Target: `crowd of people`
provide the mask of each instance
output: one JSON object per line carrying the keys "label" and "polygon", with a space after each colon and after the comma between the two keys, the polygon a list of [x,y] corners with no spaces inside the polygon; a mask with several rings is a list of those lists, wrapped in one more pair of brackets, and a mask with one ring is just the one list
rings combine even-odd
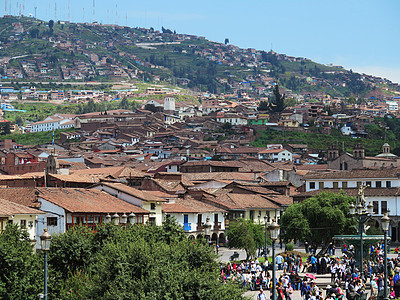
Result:
{"label": "crowd of people", "polygon": [[[337,258],[335,255],[333,243],[325,255],[318,255],[308,249],[309,254],[305,256],[290,254],[277,254],[275,260],[277,273],[276,282],[276,294],[278,300],[290,300],[297,289],[304,300],[328,299],[345,299],[354,300],[383,298],[384,285],[384,265],[383,246],[378,244],[371,247],[368,256],[364,259],[363,278],[353,256],[354,250],[353,246],[343,246],[342,250],[343,256]],[[256,259],[229,263],[225,266],[221,265],[221,277],[223,281],[232,280],[238,280],[245,289],[259,292],[259,299],[266,299],[265,290],[272,290],[272,265],[267,262],[261,263]],[[387,260],[387,276],[388,296],[393,299],[400,298],[400,252],[398,257]],[[325,274],[330,274],[330,284],[323,290],[319,288],[316,282],[316,277]]]}

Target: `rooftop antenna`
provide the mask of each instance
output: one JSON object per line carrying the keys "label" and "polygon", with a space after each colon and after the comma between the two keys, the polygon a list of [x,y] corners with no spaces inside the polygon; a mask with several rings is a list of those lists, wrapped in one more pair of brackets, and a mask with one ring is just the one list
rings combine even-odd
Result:
{"label": "rooftop antenna", "polygon": [[5,0],[5,15],[7,15],[8,6],[7,8],[8,1],[6,0]]}
{"label": "rooftop antenna", "polygon": [[109,24],[109,9],[107,9],[107,24]]}
{"label": "rooftop antenna", "polygon": [[37,7],[36,6],[34,7],[35,11],[35,20],[37,18],[36,15]]}
{"label": "rooftop antenna", "polygon": [[93,0],[93,23],[95,20],[95,0]]}
{"label": "rooftop antenna", "polygon": [[70,23],[70,0],[68,0],[68,20]]}
{"label": "rooftop antenna", "polygon": [[22,14],[25,15],[25,0],[23,0],[23,7]]}
{"label": "rooftop antenna", "polygon": [[118,13],[117,8],[118,10],[117,5],[116,3],[116,11],[115,12],[116,16],[114,17],[116,17],[115,22],[116,25],[118,22]]}
{"label": "rooftop antenna", "polygon": [[54,19],[56,22],[57,18],[57,4],[55,1],[55,17]]}
{"label": "rooftop antenna", "polygon": [[83,10],[83,23],[85,22],[84,19],[85,21],[85,16],[84,7]]}
{"label": "rooftop antenna", "polygon": [[127,12],[126,14],[126,27],[127,25]]}

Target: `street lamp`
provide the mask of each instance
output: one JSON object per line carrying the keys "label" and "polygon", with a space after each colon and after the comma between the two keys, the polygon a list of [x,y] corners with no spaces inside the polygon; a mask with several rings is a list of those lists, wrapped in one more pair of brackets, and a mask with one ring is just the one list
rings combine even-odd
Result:
{"label": "street lamp", "polygon": [[119,223],[119,216],[116,212],[112,217],[112,218],[114,225],[118,225]]}
{"label": "street lamp", "polygon": [[363,240],[364,226],[367,221],[371,219],[371,216],[373,212],[373,206],[370,202],[367,206],[364,195],[364,190],[368,187],[362,184],[359,188],[356,206],[352,203],[350,204],[349,209],[349,213],[357,220],[358,224],[358,229],[360,236],[360,278],[364,280],[364,272],[363,265],[364,253]]}
{"label": "street lamp", "polygon": [[44,299],[47,300],[47,256],[49,249],[50,251],[51,236],[48,232],[48,230],[46,229],[44,229],[44,233],[40,236],[41,244],[41,248],[43,252],[44,250]]}
{"label": "street lamp", "polygon": [[211,225],[212,226],[210,222],[210,218],[208,216],[206,219],[206,223],[204,225],[204,232],[207,244],[208,246],[210,242],[211,229]]}
{"label": "street lamp", "polygon": [[275,276],[276,278],[275,269],[275,243],[278,238],[280,230],[280,228],[279,224],[274,221],[276,220],[273,220],[272,224],[269,225],[270,233],[272,241],[272,262],[273,266],[272,273],[272,278],[273,282],[272,289],[272,300],[276,300],[276,281]]}
{"label": "street lamp", "polygon": [[121,223],[122,225],[126,225],[128,217],[125,213],[121,216]]}
{"label": "street lamp", "polygon": [[265,262],[267,262],[268,247],[267,242],[267,238],[268,222],[268,216],[266,216],[268,215],[264,216],[264,220],[265,232],[265,243],[264,252]]}
{"label": "street lamp", "polygon": [[112,222],[111,221],[111,215],[109,214],[107,214],[105,218],[105,222],[108,223]]}
{"label": "street lamp", "polygon": [[130,224],[134,224],[136,220],[136,215],[132,212],[131,212],[128,217]]}
{"label": "street lamp", "polygon": [[386,300],[388,299],[387,280],[387,234],[389,229],[390,219],[387,215],[387,213],[385,213],[383,217],[381,219],[382,228],[384,232],[384,300]]}

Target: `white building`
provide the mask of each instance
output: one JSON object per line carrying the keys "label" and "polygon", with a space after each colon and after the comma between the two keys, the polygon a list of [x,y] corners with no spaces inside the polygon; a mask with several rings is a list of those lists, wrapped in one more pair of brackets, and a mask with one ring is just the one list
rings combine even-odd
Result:
{"label": "white building", "polygon": [[[4,230],[8,224],[14,224],[18,225],[22,229],[27,231],[31,240],[35,242],[36,236],[36,223],[39,215],[45,214],[42,211],[9,201],[0,199],[0,232]],[[39,236],[44,232],[39,233]]]}
{"label": "white building", "polygon": [[398,111],[398,102],[396,101],[386,101],[387,107],[388,105],[388,110],[391,111]]}
{"label": "white building", "polygon": [[204,235],[204,225],[208,217],[211,225],[211,232],[210,241],[221,243],[225,242],[225,222],[226,210],[217,207],[188,197],[184,200],[178,199],[175,201],[171,201],[162,205],[163,214],[164,220],[168,217],[173,217],[184,229],[189,238],[193,239],[203,237]]}
{"label": "white building", "polygon": [[267,150],[260,151],[258,154],[258,158],[261,160],[268,160],[269,162],[288,161],[293,161],[293,154],[289,151],[285,149],[265,149]]}
{"label": "white building", "polygon": [[400,242],[400,169],[396,168],[388,168],[384,169],[361,169],[349,171],[340,171],[320,172],[312,174],[308,174],[304,177],[305,183],[305,188],[306,192],[295,196],[295,201],[300,201],[318,193],[323,190],[338,193],[343,190],[346,194],[353,196],[357,196],[360,184],[368,186],[365,190],[365,198],[367,203],[371,202],[374,208],[373,216],[376,221],[376,226],[379,226],[380,219],[385,213],[390,211],[389,216],[391,220],[391,225],[389,233],[393,242]]}
{"label": "white building", "polygon": [[30,124],[30,132],[37,132],[52,131],[58,129],[65,129],[75,127],[74,122],[72,118],[63,118],[56,116],[50,116],[45,119],[45,120],[37,122]]}
{"label": "white building", "polygon": [[162,203],[168,202],[168,199],[172,199],[176,196],[174,196],[164,193],[157,191],[143,191],[126,185],[121,183],[110,183],[104,182],[96,185],[92,187],[92,189],[101,190],[113,196],[132,204],[142,208],[150,212],[149,219],[149,223],[161,226],[163,221],[162,214]]}
{"label": "white building", "polygon": [[247,119],[245,116],[237,114],[227,113],[229,114],[225,114],[217,115],[217,122],[224,123],[229,123],[232,125],[240,126],[241,125],[247,125]]}

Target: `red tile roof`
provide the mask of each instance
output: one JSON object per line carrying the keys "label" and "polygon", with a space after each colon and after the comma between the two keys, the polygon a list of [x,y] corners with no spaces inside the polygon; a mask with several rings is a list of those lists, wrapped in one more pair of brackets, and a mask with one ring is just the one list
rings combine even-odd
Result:
{"label": "red tile roof", "polygon": [[8,216],[22,214],[33,214],[31,215],[40,214],[44,214],[44,212],[40,211],[40,210],[28,207],[11,201],[3,200],[5,199],[0,199],[0,216]]}
{"label": "red tile roof", "polygon": [[59,206],[70,212],[79,213],[79,212],[86,213],[129,213],[131,212],[141,214],[149,214],[148,211],[112,196],[107,193],[97,190],[92,190],[73,188],[38,188],[40,193],[39,197]]}

